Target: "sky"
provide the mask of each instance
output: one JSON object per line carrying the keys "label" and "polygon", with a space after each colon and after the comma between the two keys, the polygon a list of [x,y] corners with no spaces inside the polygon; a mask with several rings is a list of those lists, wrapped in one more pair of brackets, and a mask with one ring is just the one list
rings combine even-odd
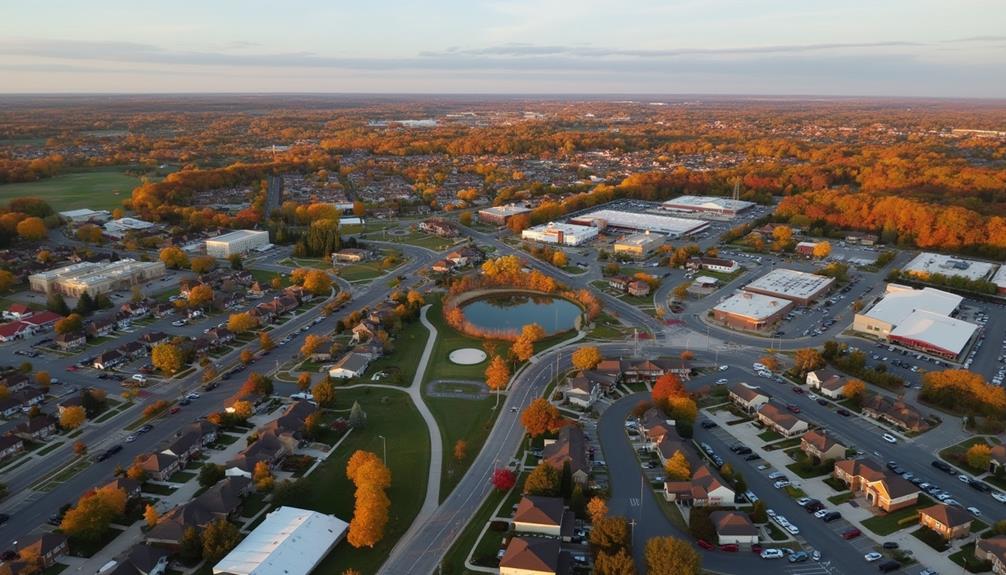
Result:
{"label": "sky", "polygon": [[483,2],[476,0],[299,0],[45,1],[0,0],[0,93],[98,93],[307,92],[330,93],[685,94],[884,96],[1006,98],[1006,2],[1000,0],[499,0]]}

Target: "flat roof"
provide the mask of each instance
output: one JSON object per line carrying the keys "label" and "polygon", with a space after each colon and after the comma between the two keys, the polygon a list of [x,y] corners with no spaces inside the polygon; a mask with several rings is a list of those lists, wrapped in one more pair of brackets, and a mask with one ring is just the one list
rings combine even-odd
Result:
{"label": "flat roof", "polygon": [[206,239],[207,242],[231,242],[236,241],[250,237],[264,235],[268,236],[268,231],[262,230],[236,230],[231,232]]}
{"label": "flat roof", "polygon": [[263,522],[259,525],[230,552],[213,567],[213,574],[252,575],[308,575],[328,553],[341,539],[348,528],[348,523],[334,516],[292,507],[281,507],[268,514]]}
{"label": "flat roof", "polygon": [[996,273],[992,276],[991,281],[1000,288],[1006,288],[1006,265],[1001,265],[998,269]]}
{"label": "flat roof", "polygon": [[567,223],[553,223],[541,224],[524,230],[524,232],[534,232],[539,233],[556,232],[560,231],[566,234],[576,235],[589,234],[597,234],[597,229],[591,226],[580,225]]}
{"label": "flat roof", "polygon": [[903,322],[913,313],[918,310],[927,311],[945,316],[949,316],[963,301],[963,297],[947,292],[929,287],[917,289],[898,284],[888,284],[884,297],[871,308],[861,315],[897,326]]}
{"label": "flat roof", "polygon": [[641,247],[656,242],[663,243],[666,238],[662,234],[656,233],[642,232],[623,237],[619,239],[615,242],[615,246],[634,246]]}
{"label": "flat roof", "polygon": [[662,207],[665,209],[672,209],[676,207],[693,208],[691,209],[718,211],[721,210],[740,211],[755,206],[754,202],[735,200],[728,198],[712,196],[703,196],[686,195],[663,202]]}
{"label": "flat roof", "polygon": [[680,218],[662,215],[630,212],[606,209],[602,209],[575,217],[571,221],[584,223],[596,220],[604,220],[610,227],[639,230],[648,230],[652,232],[660,232],[680,236],[696,232],[708,226],[708,222],[703,220]]}
{"label": "flat roof", "polygon": [[977,325],[933,312],[922,310],[915,310],[890,332],[889,337],[915,340],[952,353],[959,356],[978,328]]}
{"label": "flat roof", "polygon": [[985,278],[995,268],[995,264],[936,253],[924,252],[918,255],[903,267],[902,271],[919,274],[938,274],[961,277],[973,280],[979,280]]}
{"label": "flat roof", "polygon": [[65,217],[69,218],[84,217],[96,215],[106,215],[110,213],[106,210],[97,211],[87,208],[86,208],[72,210],[59,212],[59,215]]}
{"label": "flat roof", "polygon": [[480,212],[485,212],[501,216],[510,216],[528,212],[532,210],[523,206],[508,204],[510,205],[497,206],[481,209]]}
{"label": "flat roof", "polygon": [[756,289],[768,292],[799,298],[809,298],[831,285],[835,281],[834,278],[801,271],[779,268],[772,271],[745,286],[745,289]]}
{"label": "flat roof", "polygon": [[769,317],[778,312],[785,309],[793,303],[789,300],[750,292],[739,291],[713,308],[714,310],[757,320],[762,320]]}

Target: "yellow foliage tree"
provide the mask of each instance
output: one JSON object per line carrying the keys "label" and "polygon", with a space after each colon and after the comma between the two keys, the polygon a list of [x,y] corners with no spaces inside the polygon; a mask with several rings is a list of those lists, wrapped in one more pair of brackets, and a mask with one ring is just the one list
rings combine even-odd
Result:
{"label": "yellow foliage tree", "polygon": [[86,420],[86,410],[81,406],[71,406],[63,409],[60,414],[59,417],[60,426],[65,430],[72,430],[81,426]]}
{"label": "yellow foliage tree", "polygon": [[173,375],[179,372],[185,366],[185,359],[183,351],[176,345],[169,343],[155,345],[151,352],[151,362],[156,368],[169,375]]}
{"label": "yellow foliage tree", "polygon": [[665,471],[669,481],[687,481],[691,479],[692,471],[689,462],[682,452],[678,450],[665,462]]}
{"label": "yellow foliage tree", "polygon": [[508,385],[510,377],[510,371],[505,361],[501,356],[495,354],[486,369],[485,374],[486,385],[492,390],[497,391],[503,389]]}
{"label": "yellow foliage tree", "polygon": [[579,370],[588,370],[593,369],[602,361],[603,357],[599,349],[595,346],[581,346],[572,354],[571,359],[573,367]]}
{"label": "yellow foliage tree", "polygon": [[257,328],[259,325],[258,319],[248,312],[242,312],[240,313],[232,314],[229,316],[227,325],[228,330],[236,334],[242,334]]}

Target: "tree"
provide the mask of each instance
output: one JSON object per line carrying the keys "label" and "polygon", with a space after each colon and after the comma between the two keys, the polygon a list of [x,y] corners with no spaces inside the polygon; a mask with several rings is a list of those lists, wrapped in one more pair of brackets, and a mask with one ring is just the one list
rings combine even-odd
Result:
{"label": "tree", "polygon": [[620,549],[627,549],[630,545],[630,534],[629,525],[624,517],[605,517],[594,523],[589,538],[591,547],[600,552],[611,554]]}
{"label": "tree", "polygon": [[686,396],[686,393],[683,384],[678,376],[672,373],[666,373],[658,378],[654,383],[651,392],[651,396],[655,404],[666,410],[671,398]]}
{"label": "tree", "polygon": [[986,443],[977,443],[968,448],[965,454],[965,459],[969,467],[975,470],[980,470],[983,472],[989,469],[991,457],[991,449]]}
{"label": "tree", "polygon": [[185,365],[185,354],[179,347],[171,343],[162,343],[154,346],[151,352],[151,361],[152,365],[167,375],[173,375],[179,372]]}
{"label": "tree", "polygon": [[237,401],[231,406],[230,411],[235,418],[240,421],[247,421],[254,412],[254,405],[249,401]]}
{"label": "tree", "polygon": [[385,491],[391,484],[391,472],[375,454],[358,449],[351,457],[347,465],[346,474],[356,487],[354,512],[347,537],[350,544],[357,548],[365,546],[372,547],[383,538],[385,527],[388,521],[388,511],[390,504]]}
{"label": "tree", "polygon": [[492,475],[491,482],[495,489],[502,492],[508,491],[514,487],[517,478],[514,472],[505,468],[496,468]]}
{"label": "tree", "polygon": [[315,402],[317,402],[320,407],[325,408],[334,407],[336,398],[335,387],[327,380],[320,381],[312,387],[311,392]]}
{"label": "tree", "polygon": [[75,455],[79,457],[86,455],[88,450],[85,442],[79,440],[74,443],[73,450]]}
{"label": "tree", "polygon": [[239,358],[242,363],[246,365],[251,363],[254,358],[254,353],[248,349],[244,349],[239,353]]}
{"label": "tree", "polygon": [[462,212],[458,218],[460,224],[466,226],[470,226],[472,221],[472,216],[470,212]]}
{"label": "tree", "polygon": [[820,368],[824,365],[824,361],[817,349],[811,348],[803,348],[796,351],[794,355],[794,366],[801,374],[805,374],[810,371]]}
{"label": "tree", "polygon": [[700,557],[691,544],[676,538],[669,537],[654,537],[647,541],[644,553],[648,575],[699,575],[701,571],[701,561]]}
{"label": "tree", "polygon": [[241,538],[240,532],[236,526],[223,518],[218,518],[207,525],[202,532],[202,555],[209,563],[213,563],[224,557],[237,545]]}
{"label": "tree", "polygon": [[456,461],[459,462],[463,461],[467,455],[467,442],[462,439],[458,439],[455,444],[453,454]]}
{"label": "tree", "polygon": [[821,259],[827,258],[831,252],[831,244],[827,241],[821,241],[816,244],[812,250],[812,254],[814,258]]}
{"label": "tree", "polygon": [[256,490],[260,492],[267,492],[272,490],[275,481],[269,464],[265,461],[258,461],[255,465],[253,471],[252,479],[255,485]]}
{"label": "tree", "polygon": [[599,349],[595,346],[581,346],[571,355],[571,361],[574,368],[578,370],[589,370],[593,369],[602,361],[603,357]]}
{"label": "tree", "polygon": [[590,499],[587,505],[587,511],[592,523],[598,522],[608,515],[608,508],[605,500],[599,497],[595,496]]}
{"label": "tree", "polygon": [[17,281],[16,276],[9,271],[5,270],[0,270],[0,292],[8,292],[16,285]]}
{"label": "tree", "polygon": [[258,337],[259,345],[261,349],[267,351],[271,350],[275,348],[275,343],[273,342],[269,333],[265,331],[258,332]]}
{"label": "tree", "polygon": [[764,501],[758,499],[753,505],[750,514],[751,521],[754,523],[766,523],[768,519],[767,512]]}
{"label": "tree", "polygon": [[86,414],[85,409],[81,406],[71,406],[63,409],[59,416],[59,420],[61,428],[68,431],[76,429],[82,425],[86,420]]}
{"label": "tree", "polygon": [[633,558],[625,548],[620,548],[614,554],[610,554],[603,551],[598,552],[595,559],[594,568],[593,572],[597,575],[636,575],[635,564]]}
{"label": "tree", "polygon": [[18,223],[16,229],[18,236],[26,240],[33,241],[39,241],[47,238],[48,232],[44,221],[38,217],[28,217]]}
{"label": "tree", "polygon": [[523,325],[521,332],[521,336],[525,338],[532,343],[536,343],[545,337],[546,334],[543,328],[537,323]]}
{"label": "tree", "polygon": [[866,389],[865,383],[859,379],[851,378],[847,382],[842,389],[842,395],[846,398],[852,400],[853,403],[860,406],[865,399]]}
{"label": "tree", "polygon": [[776,251],[782,251],[788,248],[792,241],[792,229],[787,226],[777,226],[773,229],[772,233],[774,241],[773,248]]}
{"label": "tree", "polygon": [[542,462],[535,467],[525,480],[524,487],[524,495],[556,496],[559,492],[561,479],[558,471],[547,463]]}
{"label": "tree", "polygon": [[668,481],[687,481],[691,479],[692,473],[691,467],[685,455],[679,449],[665,462],[665,470]]}
{"label": "tree", "polygon": [[694,508],[689,514],[689,530],[693,537],[710,542],[717,540],[716,530],[709,516],[710,512],[709,508]]}
{"label": "tree", "polygon": [[268,396],[273,393],[273,383],[271,378],[257,372],[251,372],[241,387],[241,393],[248,395]]}
{"label": "tree", "polygon": [[297,386],[300,391],[307,391],[310,387],[312,379],[310,372],[301,372],[298,376],[297,382]]}
{"label": "tree", "polygon": [[556,250],[552,256],[552,265],[556,267],[562,268],[566,266],[568,262],[568,258],[564,252],[560,250]]}
{"label": "tree", "polygon": [[127,497],[123,489],[111,485],[86,493],[80,498],[75,506],[66,512],[60,526],[63,532],[69,536],[88,541],[95,541],[101,538],[107,531],[114,520],[122,516],[125,510]]}
{"label": "tree", "polygon": [[485,371],[486,384],[491,390],[498,391],[504,389],[508,385],[510,378],[510,371],[505,360],[500,355],[495,355],[490,362]]}
{"label": "tree", "polygon": [[78,301],[74,308],[74,312],[80,315],[89,315],[94,312],[98,308],[96,303],[89,293],[85,292],[78,298]]}
{"label": "tree", "polygon": [[759,359],[760,363],[766,367],[769,371],[776,372],[780,370],[780,363],[777,357],[773,355],[766,355]]}
{"label": "tree", "polygon": [[174,269],[189,267],[189,258],[183,250],[176,246],[169,246],[162,249],[159,253],[159,259],[167,268]]}
{"label": "tree", "polygon": [[305,337],[304,342],[300,350],[301,356],[306,358],[309,357],[329,341],[327,337],[311,334],[310,334]]}
{"label": "tree", "polygon": [[229,315],[227,326],[228,330],[236,334],[242,334],[252,330],[258,327],[259,323],[258,319],[249,312],[243,312],[239,313]]}
{"label": "tree", "polygon": [[225,469],[219,465],[211,463],[205,463],[200,469],[198,476],[198,482],[201,487],[208,487],[214,485],[225,477]]}
{"label": "tree", "polygon": [[353,402],[348,420],[350,426],[354,429],[361,429],[366,426],[367,416],[363,409],[357,401]]}
{"label": "tree", "polygon": [[155,505],[147,504],[144,513],[144,517],[146,524],[148,528],[153,528],[158,522],[160,518],[160,515],[154,506]]}
{"label": "tree", "polygon": [[303,281],[303,288],[314,295],[326,295],[331,292],[332,284],[332,278],[323,270],[309,270],[305,275]]}
{"label": "tree", "polygon": [[544,398],[537,398],[521,413],[521,421],[527,432],[531,437],[537,437],[547,433],[556,431],[562,426],[563,419],[556,406],[553,405]]}
{"label": "tree", "polygon": [[38,371],[35,375],[35,380],[37,384],[41,387],[46,388],[50,387],[51,381],[52,380],[50,374],[46,371]]}
{"label": "tree", "polygon": [[135,463],[129,467],[126,472],[126,477],[137,482],[142,483],[146,482],[148,478],[148,473],[137,463]]}
{"label": "tree", "polygon": [[47,297],[46,309],[53,312],[64,316],[70,313],[70,309],[61,294],[57,292],[52,292]]}
{"label": "tree", "polygon": [[228,258],[229,263],[232,270],[243,270],[243,265],[242,256],[239,254],[231,254]]}
{"label": "tree", "polygon": [[193,309],[203,307],[213,302],[214,294],[212,287],[208,284],[200,284],[190,288],[187,300],[188,306]]}
{"label": "tree", "polygon": [[71,313],[71,314],[55,322],[54,327],[54,331],[58,334],[70,334],[80,332],[83,326],[83,318],[78,313]]}
{"label": "tree", "polygon": [[200,274],[208,272],[216,267],[216,259],[210,256],[199,256],[191,258],[190,267],[191,271]]}
{"label": "tree", "polygon": [[189,527],[183,531],[179,552],[180,558],[184,563],[194,563],[202,557],[203,551],[202,541],[198,531],[193,527]]}
{"label": "tree", "polygon": [[696,402],[688,397],[673,397],[669,399],[667,411],[674,420],[679,424],[690,426],[694,424],[698,414],[698,408]]}

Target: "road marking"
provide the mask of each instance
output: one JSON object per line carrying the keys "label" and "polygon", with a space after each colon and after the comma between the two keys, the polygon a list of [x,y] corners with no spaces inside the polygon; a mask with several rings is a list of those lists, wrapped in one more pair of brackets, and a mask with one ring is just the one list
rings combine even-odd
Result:
{"label": "road marking", "polygon": [[638,498],[629,498],[629,503],[631,507],[639,507],[640,505],[640,499]]}

